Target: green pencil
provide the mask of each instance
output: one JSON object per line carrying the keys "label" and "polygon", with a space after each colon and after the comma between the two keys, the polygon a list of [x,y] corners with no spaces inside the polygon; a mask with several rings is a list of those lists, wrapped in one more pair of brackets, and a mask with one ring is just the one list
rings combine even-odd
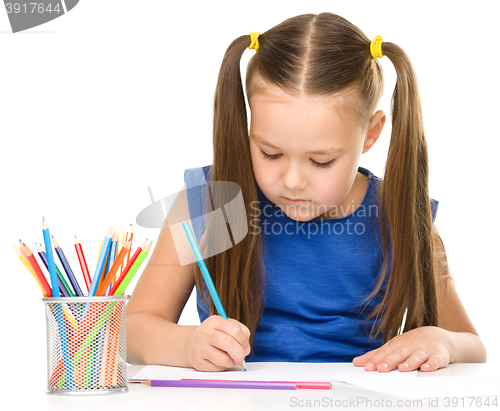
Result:
{"label": "green pencil", "polygon": [[120,284],[116,290],[112,295],[121,295],[124,293],[126,288],[129,284],[147,256],[151,248],[153,241],[151,241],[141,252],[127,274]]}

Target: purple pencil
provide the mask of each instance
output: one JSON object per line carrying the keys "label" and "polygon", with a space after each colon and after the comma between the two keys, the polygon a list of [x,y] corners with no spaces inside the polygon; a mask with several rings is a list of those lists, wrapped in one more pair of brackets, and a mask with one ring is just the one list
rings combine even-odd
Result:
{"label": "purple pencil", "polygon": [[297,384],[293,382],[277,382],[255,381],[234,381],[214,380],[210,381],[204,380],[150,380],[148,381],[142,381],[141,384],[148,385],[154,387],[182,387],[205,388],[226,388],[249,389],[268,389],[291,390],[297,390]]}
{"label": "purple pencil", "polygon": [[[66,297],[67,297],[71,296],[67,290],[63,281],[61,278],[62,277],[57,266],[56,265],[57,279],[59,288],[61,296]],[[42,249],[37,243],[35,243],[36,247],[38,253],[40,258],[44,264],[48,271],[48,263],[47,259],[46,254]]]}
{"label": "purple pencil", "polygon": [[68,262],[62,249],[58,243],[52,235],[52,237],[54,244],[54,248],[64,269],[73,288],[75,292],[76,296],[84,296],[81,290],[74,274]]}

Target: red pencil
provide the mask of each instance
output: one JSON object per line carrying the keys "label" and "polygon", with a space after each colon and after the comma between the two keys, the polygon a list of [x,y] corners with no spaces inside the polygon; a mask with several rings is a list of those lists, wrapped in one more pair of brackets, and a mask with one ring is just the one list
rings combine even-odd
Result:
{"label": "red pencil", "polygon": [[75,247],[78,257],[79,262],[81,267],[85,282],[86,283],[87,291],[89,291],[91,282],[91,280],[86,261],[80,242],[78,241],[76,235],[75,238]]}
{"label": "red pencil", "polygon": [[23,243],[20,249],[24,257],[28,260],[34,271],[39,281],[48,297],[52,297],[52,292],[51,288],[46,280],[44,275],[39,266],[34,256],[29,248]]}
{"label": "red pencil", "polygon": [[120,284],[123,280],[132,266],[139,255],[140,254],[147,243],[147,238],[137,249],[136,251],[131,258],[118,279],[113,285],[108,295],[113,295],[113,294],[118,288]]}

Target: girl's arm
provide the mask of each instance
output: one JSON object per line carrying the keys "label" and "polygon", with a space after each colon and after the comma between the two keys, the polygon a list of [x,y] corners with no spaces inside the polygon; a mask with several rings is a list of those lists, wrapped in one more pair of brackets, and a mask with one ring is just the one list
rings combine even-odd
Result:
{"label": "girl's arm", "polygon": [[381,347],[354,358],[352,363],[356,366],[364,366],[367,371],[375,371],[386,372],[398,367],[400,371],[411,371],[420,368],[421,371],[432,371],[445,367],[454,362],[486,362],[486,350],[459,297],[448,266],[444,245],[435,225],[433,224],[434,243],[439,277],[438,288],[438,327],[429,326],[417,328],[396,336]]}
{"label": "girl's arm", "polygon": [[439,289],[438,300],[438,326],[443,329],[448,331],[451,339],[452,347],[450,354],[450,363],[465,363],[472,362],[477,363],[486,362],[486,350],[460,299],[453,279],[449,267],[446,256],[445,248],[435,224],[433,224],[434,246],[437,258],[438,272],[442,279]]}
{"label": "girl's arm", "polygon": [[[248,345],[249,332],[246,326],[232,319],[227,320],[218,316],[211,316],[199,326],[185,326],[176,324],[195,284],[194,271],[195,263],[181,266],[168,221],[168,215],[155,247],[126,307],[127,349],[127,361],[132,364],[153,364],[195,368],[206,371],[221,371],[241,363],[245,355],[245,349]],[[188,209],[185,185],[171,207],[169,214],[184,215]]]}
{"label": "girl's arm", "polygon": [[[190,367],[185,347],[189,334],[195,327],[179,326],[177,322],[194,286],[194,264],[180,265],[170,228],[166,219],[164,226],[161,230],[155,247],[145,268],[134,289],[126,308],[127,346],[127,361],[132,364],[163,364],[168,365]],[[178,197],[176,201],[179,206],[182,199]]]}

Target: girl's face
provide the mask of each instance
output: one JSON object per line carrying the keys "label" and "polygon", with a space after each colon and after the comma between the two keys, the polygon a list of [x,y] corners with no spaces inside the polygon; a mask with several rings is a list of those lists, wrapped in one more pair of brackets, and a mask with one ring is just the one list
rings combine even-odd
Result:
{"label": "girl's face", "polygon": [[339,218],[339,206],[350,206],[344,203],[349,199],[352,209],[352,199],[348,196],[356,180],[358,165],[361,154],[369,150],[379,136],[385,121],[384,112],[378,111],[367,129],[357,124],[353,113],[356,102],[355,94],[342,94],[329,99],[307,96],[297,98],[283,92],[276,88],[268,88],[265,93],[253,94],[249,102],[251,112],[250,135],[250,147],[254,173],[258,184],[263,194],[290,218],[297,221],[306,221],[317,218]]}

